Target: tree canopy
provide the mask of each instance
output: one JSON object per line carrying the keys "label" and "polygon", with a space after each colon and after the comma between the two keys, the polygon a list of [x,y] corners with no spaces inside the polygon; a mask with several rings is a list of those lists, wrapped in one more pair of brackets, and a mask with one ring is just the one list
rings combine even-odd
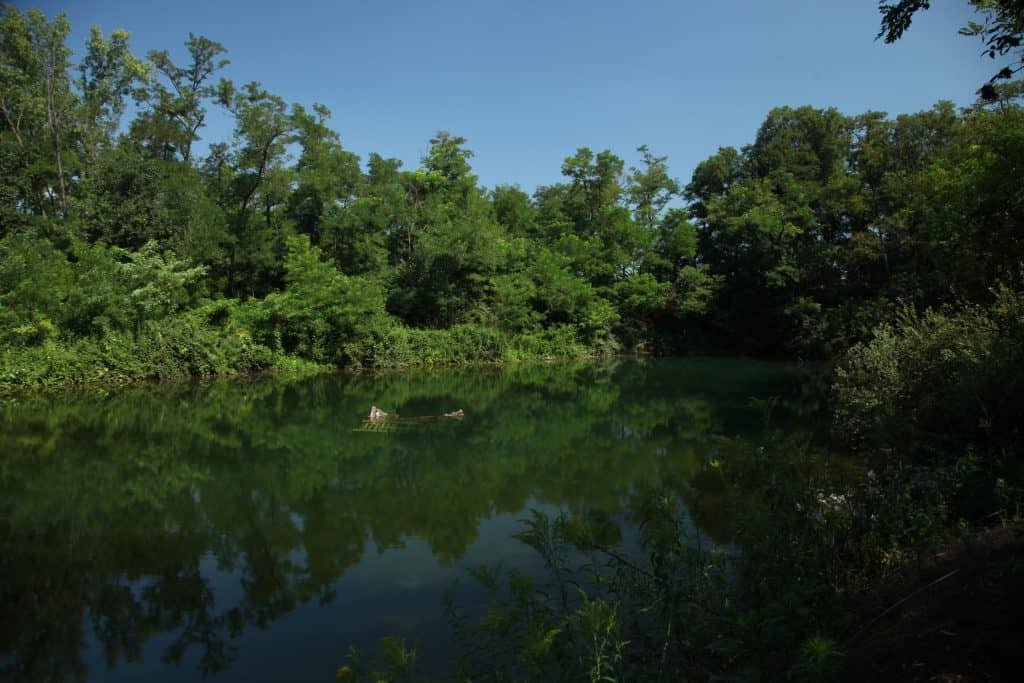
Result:
{"label": "tree canopy", "polygon": [[[471,142],[454,132],[438,131],[416,169],[372,153],[365,160],[347,149],[325,106],[290,103],[255,81],[241,84],[220,77],[229,56],[223,44],[190,33],[181,65],[164,50],[136,56],[128,32],[93,29],[76,65],[66,18],[5,6],[0,15],[0,155],[6,172],[0,180],[0,328],[3,387],[90,381],[105,377],[232,372],[288,362],[370,366],[511,359],[632,351],[667,353],[719,351],[832,358],[894,318],[900,305],[939,306],[964,299],[984,304],[996,283],[1013,283],[1020,277],[1024,113],[1007,83],[998,106],[981,104],[959,112],[948,102],[916,114],[849,113],[806,106],[773,108],[743,148],[723,147],[679,181],[664,156],[642,144],[630,156],[582,147],[566,155],[561,181],[529,192],[513,184],[482,188],[473,172]],[[897,40],[928,2],[883,3],[883,38]],[[975,3],[990,21],[978,31],[988,39],[1011,30],[1017,3]],[[235,124],[225,141],[202,138],[210,108],[220,108]],[[188,329],[198,341],[168,349],[169,333]],[[990,43],[998,56],[1015,50],[1012,39]]]}

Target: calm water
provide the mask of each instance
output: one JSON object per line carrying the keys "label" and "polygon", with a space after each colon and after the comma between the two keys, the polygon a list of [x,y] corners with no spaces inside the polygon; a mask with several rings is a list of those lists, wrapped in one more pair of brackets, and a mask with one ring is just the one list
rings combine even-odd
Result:
{"label": "calm water", "polygon": [[[351,644],[372,651],[379,637],[392,634],[416,643],[426,670],[441,671],[452,652],[441,597],[453,580],[483,563],[540,572],[535,553],[513,537],[530,509],[600,512],[622,522],[629,541],[631,491],[664,481],[685,482],[692,500],[693,524],[713,539],[722,527],[720,492],[702,490],[701,473],[725,441],[756,438],[768,426],[798,429],[807,401],[798,366],[731,360],[623,360],[605,364],[544,365],[325,376],[302,380],[266,379],[86,392],[63,398],[8,400],[0,408],[0,678],[177,681],[207,677],[217,681],[332,680]],[[404,424],[384,431],[360,431],[371,404],[405,417],[432,416],[462,407],[466,419]],[[478,595],[469,585],[459,596],[471,608]]]}

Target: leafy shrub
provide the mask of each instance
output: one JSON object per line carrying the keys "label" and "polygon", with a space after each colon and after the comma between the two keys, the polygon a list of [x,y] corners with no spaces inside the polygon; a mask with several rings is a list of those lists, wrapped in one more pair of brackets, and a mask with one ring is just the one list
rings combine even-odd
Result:
{"label": "leafy shrub", "polygon": [[994,302],[987,306],[967,304],[954,308],[917,313],[909,307],[902,310],[894,325],[883,324],[875,329],[872,341],[853,347],[837,371],[834,389],[836,398],[836,429],[845,437],[860,442],[868,440],[906,447],[911,445],[941,447],[948,442],[967,442],[987,450],[1016,449],[1024,419],[1024,294],[1002,285],[994,290]]}
{"label": "leafy shrub", "polygon": [[534,331],[522,333],[513,337],[509,346],[503,353],[503,358],[510,361],[581,357],[587,355],[591,352],[582,342],[575,327],[571,325],[556,325]]}
{"label": "leafy shrub", "polygon": [[350,342],[386,324],[383,295],[378,285],[363,277],[348,277],[323,260],[321,250],[310,245],[309,238],[305,235],[289,238],[285,262],[286,286],[285,291],[271,293],[262,301],[250,301],[243,309],[247,327],[258,341],[273,349],[319,363],[344,365],[351,361],[347,347]]}
{"label": "leafy shrub", "polygon": [[100,337],[89,337],[67,340],[48,338],[39,345],[5,349],[0,355],[0,392],[31,388],[46,388],[97,383],[228,375],[269,369],[281,363],[280,358],[268,348],[254,341],[246,331],[231,324],[211,326],[208,318],[224,310],[224,304],[208,304],[193,311],[168,319],[161,323],[148,323],[138,334],[110,331]]}

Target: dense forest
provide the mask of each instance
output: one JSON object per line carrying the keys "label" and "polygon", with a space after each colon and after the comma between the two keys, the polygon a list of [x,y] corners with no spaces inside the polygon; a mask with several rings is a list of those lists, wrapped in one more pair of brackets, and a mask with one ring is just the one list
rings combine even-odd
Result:
{"label": "dense forest", "polygon": [[[189,35],[181,61],[162,50],[135,56],[127,31],[93,31],[76,61],[65,16],[3,6],[0,21],[0,394],[96,383],[279,371],[448,365],[625,354],[725,354],[831,362],[826,409],[808,418],[828,433],[830,453],[781,431],[763,443],[727,441],[687,472],[703,496],[739,490],[746,511],[720,533],[737,555],[725,559],[687,545],[679,501],[658,491],[634,505],[651,563],[639,568],[612,552],[585,518],[533,519],[523,536],[555,570],[557,595],[569,547],[602,556],[604,593],[548,609],[509,583],[502,619],[474,632],[485,653],[464,670],[492,675],[499,648],[513,678],[608,680],[609,671],[661,680],[723,676],[813,679],[836,674],[843,658],[865,677],[886,646],[876,615],[941,563],[936,550],[1001,526],[1019,534],[1004,571],[985,564],[981,605],[1020,605],[1019,537],[1024,485],[1020,456],[1024,401],[1024,86],[1013,78],[1024,61],[1000,70],[965,109],[943,100],[922,113],[849,113],[806,106],[774,108],[743,148],[723,147],[679,181],[658,151],[639,145],[633,165],[613,150],[567,149],[560,182],[529,193],[515,184],[481,187],[466,138],[439,130],[415,170],[372,153],[365,160],[345,149],[324,105],[288,103],[256,82],[237,84],[222,77],[228,50],[208,37]],[[974,1],[987,23],[965,27],[991,57],[1020,54],[1024,9],[1019,1]],[[882,2],[882,39],[898,40],[927,1]],[[235,122],[230,140],[209,140],[203,132],[215,108]],[[968,631],[986,663],[999,629]],[[945,627],[939,623],[903,625],[935,635]],[[583,371],[564,383],[576,387],[591,381]]]}
{"label": "dense forest", "polygon": [[[780,107],[769,112],[752,143],[738,150],[726,146],[697,166],[686,185],[672,177],[666,158],[642,145],[633,168],[614,152],[577,149],[561,165],[565,181],[528,193],[514,185],[479,187],[465,138],[439,131],[416,170],[374,154],[364,161],[344,148],[324,106],[289,104],[254,82],[238,86],[217,74],[227,64],[225,47],[203,36],[189,36],[186,60],[178,65],[164,50],[136,57],[126,31],[93,32],[74,65],[65,17],[5,7],[2,17],[0,233],[0,385],[4,390],[135,378],[224,374],[291,365],[377,367],[634,352],[676,353],[711,350],[833,359],[905,310],[994,302],[993,286],[1012,287],[1019,277],[1024,114],[1011,87],[1003,85],[994,100],[962,111],[943,101],[928,111],[892,118],[878,111],[849,116],[832,109]],[[214,106],[231,113],[236,128],[229,141],[205,141],[204,122]]]}

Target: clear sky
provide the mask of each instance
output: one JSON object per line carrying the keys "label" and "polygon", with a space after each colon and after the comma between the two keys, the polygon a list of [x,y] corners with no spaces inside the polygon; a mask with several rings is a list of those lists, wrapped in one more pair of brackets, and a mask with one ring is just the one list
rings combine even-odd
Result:
{"label": "clear sky", "polygon": [[[923,110],[942,98],[966,106],[976,90],[997,68],[980,55],[981,41],[955,34],[974,14],[965,0],[939,0],[919,16],[903,40],[892,46],[873,40],[880,24],[876,0],[564,0],[501,2],[486,0],[325,0],[286,3],[266,0],[48,0],[16,6],[39,6],[50,15],[66,9],[73,26],[72,47],[80,54],[89,25],[130,30],[135,53],[167,48],[180,64],[189,31],[223,43],[232,62],[224,74],[240,83],[255,80],[290,102],[327,104],[345,147],[365,157],[370,152],[396,157],[415,168],[433,133],[442,128],[467,138],[482,184],[517,183],[527,190],[560,180],[560,162],[577,148],[610,149],[633,164],[637,145],[648,144],[654,153],[668,156],[672,173],[686,182],[694,166],[721,146],[749,144],[769,109],[781,105],[835,106],[848,115],[876,109],[894,114]],[[207,140],[227,139],[231,122],[218,113],[204,133]]]}

